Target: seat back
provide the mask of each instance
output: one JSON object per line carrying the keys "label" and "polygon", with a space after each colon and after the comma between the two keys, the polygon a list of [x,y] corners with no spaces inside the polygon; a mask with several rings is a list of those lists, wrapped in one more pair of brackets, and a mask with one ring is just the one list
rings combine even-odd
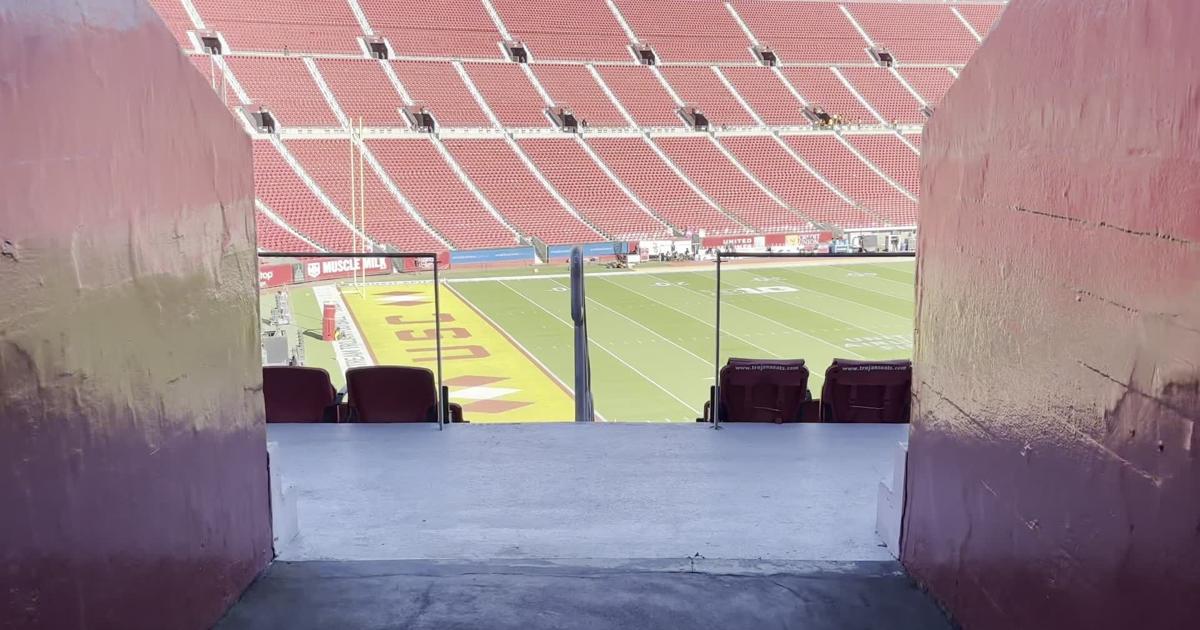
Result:
{"label": "seat back", "polygon": [[911,360],[875,361],[861,361],[836,358],[827,370],[821,396],[823,420],[827,422],[856,423],[909,423],[910,411],[912,372]]}
{"label": "seat back", "polygon": [[810,397],[808,386],[809,371],[803,360],[767,360],[730,358],[719,374],[720,386],[721,422],[795,422],[801,420],[801,411],[805,401]]}
{"label": "seat back", "polygon": [[347,369],[346,379],[352,422],[428,422],[437,420],[437,390],[433,372],[425,368],[402,366],[373,366]]}
{"label": "seat back", "polygon": [[323,369],[312,367],[288,366],[264,366],[263,371],[263,391],[267,423],[323,422],[336,420],[336,392],[330,380],[329,374]]}

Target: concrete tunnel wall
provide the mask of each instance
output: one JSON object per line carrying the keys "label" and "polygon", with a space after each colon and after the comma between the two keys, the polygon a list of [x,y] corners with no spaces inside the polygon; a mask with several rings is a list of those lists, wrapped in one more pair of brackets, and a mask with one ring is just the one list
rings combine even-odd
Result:
{"label": "concrete tunnel wall", "polygon": [[1200,624],[1200,418],[1200,47],[1200,4],[1192,0],[1014,0],[941,105],[924,131],[914,417],[910,447],[902,561],[966,628],[1184,628]]}
{"label": "concrete tunnel wall", "polygon": [[271,545],[257,322],[254,198],[249,140],[184,56],[155,13],[140,0],[0,0],[0,285],[5,293],[0,303],[0,628],[203,628],[215,621],[270,559]]}

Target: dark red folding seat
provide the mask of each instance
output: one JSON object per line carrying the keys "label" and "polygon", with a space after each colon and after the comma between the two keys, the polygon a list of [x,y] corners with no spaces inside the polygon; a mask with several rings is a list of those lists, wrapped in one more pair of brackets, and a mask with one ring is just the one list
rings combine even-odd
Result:
{"label": "dark red folding seat", "polygon": [[821,396],[822,417],[825,422],[854,423],[908,423],[910,416],[912,369],[911,360],[861,361],[836,358],[827,370]]}
{"label": "dark red folding seat", "polygon": [[[425,368],[402,366],[372,366],[347,369],[346,378],[351,422],[437,422],[438,394],[433,372]],[[449,404],[450,421],[462,422],[462,408],[456,404]]]}
{"label": "dark red folding seat", "polygon": [[[771,422],[776,423],[814,421],[820,419],[808,388],[809,372],[804,360],[771,360],[730,358],[720,371],[719,403],[721,407],[720,420],[724,422]],[[710,404],[706,403],[704,420],[711,420]]]}
{"label": "dark red folding seat", "polygon": [[263,391],[267,423],[338,422],[339,396],[332,384],[328,373],[323,369],[312,367],[288,366],[265,366],[263,370]]}

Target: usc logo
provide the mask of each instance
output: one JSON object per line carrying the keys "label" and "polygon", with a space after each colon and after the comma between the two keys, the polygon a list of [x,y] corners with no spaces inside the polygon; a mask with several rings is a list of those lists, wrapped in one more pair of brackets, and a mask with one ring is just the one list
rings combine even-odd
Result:
{"label": "usc logo", "polygon": [[[437,338],[437,329],[432,326],[436,322],[429,314],[406,313],[386,316],[385,321],[388,326],[396,328],[393,332],[397,341],[405,347],[405,351],[414,355],[413,362],[436,362],[436,347],[433,343]],[[460,326],[442,326],[441,330],[443,342],[442,351],[442,361],[482,359],[492,355],[483,345],[457,342],[446,346],[447,335],[449,339],[462,340],[473,339],[473,334],[468,328]],[[392,308],[407,309],[420,306],[428,307],[429,303],[420,292],[410,291],[393,291],[380,294]],[[442,312],[436,321],[442,324],[457,323],[454,314]]]}

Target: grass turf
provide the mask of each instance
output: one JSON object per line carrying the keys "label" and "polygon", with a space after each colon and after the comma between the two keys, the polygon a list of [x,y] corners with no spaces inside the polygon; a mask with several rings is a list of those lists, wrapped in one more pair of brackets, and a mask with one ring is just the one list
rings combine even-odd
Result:
{"label": "grass turf", "polygon": [[[760,358],[805,358],[810,366],[810,388],[818,396],[824,370],[834,357],[880,359],[911,357],[914,300],[913,294],[915,263],[906,260],[863,264],[728,267],[723,273],[721,363],[729,356]],[[713,382],[713,337],[715,277],[711,267],[692,270],[654,268],[615,274],[590,274],[587,284],[589,337],[594,399],[598,414],[609,421],[694,421]],[[573,383],[572,336],[567,278],[520,274],[497,277],[494,273],[474,278],[460,276],[449,280],[448,287],[489,319],[566,385]],[[318,311],[311,289],[297,288],[291,294],[297,322],[307,328],[320,326],[314,318]],[[308,364],[339,370],[329,345],[304,336]],[[511,353],[512,361],[529,361],[518,353]]]}

